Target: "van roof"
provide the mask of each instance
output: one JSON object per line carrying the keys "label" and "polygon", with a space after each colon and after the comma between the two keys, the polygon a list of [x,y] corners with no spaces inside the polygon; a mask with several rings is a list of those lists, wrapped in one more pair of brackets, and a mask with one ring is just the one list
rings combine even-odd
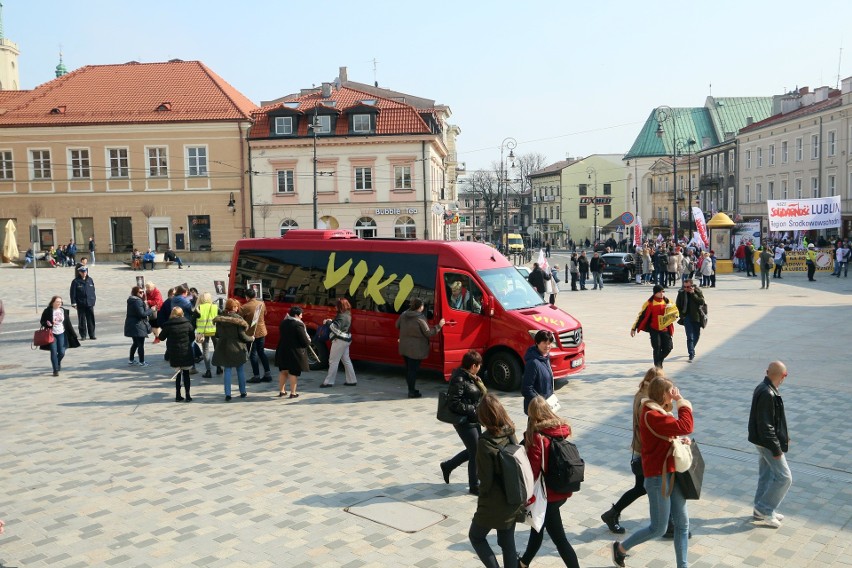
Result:
{"label": "van roof", "polygon": [[281,238],[288,240],[320,240],[343,239],[359,238],[353,231],[344,229],[328,230],[302,229],[293,229],[286,232]]}

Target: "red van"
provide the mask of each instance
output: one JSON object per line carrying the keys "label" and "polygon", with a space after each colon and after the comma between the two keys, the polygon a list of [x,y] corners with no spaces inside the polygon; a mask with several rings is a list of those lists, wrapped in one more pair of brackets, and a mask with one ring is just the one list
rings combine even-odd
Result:
{"label": "red van", "polygon": [[[544,302],[504,255],[481,243],[385,239],[361,239],[349,230],[308,230],[296,229],[279,238],[242,239],[235,244],[229,282],[229,296],[244,300],[247,287],[255,287],[267,306],[266,324],[269,334],[266,345],[273,349],[277,345],[279,324],[293,304],[304,308],[303,320],[312,334],[325,318],[333,317],[338,298],[347,298],[352,306],[352,359],[402,365],[395,322],[413,297],[423,299],[430,326],[442,318],[447,322],[442,331],[431,338],[430,355],[421,366],[442,371],[448,381],[453,369],[459,366],[464,353],[474,348],[485,356],[485,377],[499,390],[518,390],[522,379],[523,357],[537,330],[553,330],[558,342],[550,353],[555,378],[561,379],[585,367],[582,325],[565,312]],[[321,366],[327,366],[328,350],[325,344],[314,344]]]}

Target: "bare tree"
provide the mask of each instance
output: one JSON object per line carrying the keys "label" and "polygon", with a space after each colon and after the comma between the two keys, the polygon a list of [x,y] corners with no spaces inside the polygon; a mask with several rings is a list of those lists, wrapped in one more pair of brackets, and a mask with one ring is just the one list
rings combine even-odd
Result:
{"label": "bare tree", "polygon": [[532,185],[529,176],[533,173],[546,167],[547,161],[545,155],[535,152],[529,153],[517,156],[514,161],[524,194],[532,189]]}
{"label": "bare tree", "polygon": [[38,218],[42,216],[44,212],[44,208],[42,204],[38,202],[33,202],[29,204],[29,211],[36,222]]}
{"label": "bare tree", "polygon": [[469,173],[463,183],[460,197],[467,194],[474,200],[479,200],[485,219],[485,230],[488,234],[490,226],[493,233],[496,226],[495,220],[502,206],[502,198],[499,191],[497,172],[495,168],[491,170],[476,170]]}
{"label": "bare tree", "polygon": [[146,238],[148,241],[148,246],[150,249],[150,231],[151,233],[150,219],[156,211],[155,205],[148,203],[141,206],[140,210],[146,218],[146,222],[147,232]]}
{"label": "bare tree", "polygon": [[262,219],[263,237],[267,236],[266,235],[265,227],[266,219],[270,217],[272,213],[272,205],[268,202],[260,202],[256,207],[259,215]]}

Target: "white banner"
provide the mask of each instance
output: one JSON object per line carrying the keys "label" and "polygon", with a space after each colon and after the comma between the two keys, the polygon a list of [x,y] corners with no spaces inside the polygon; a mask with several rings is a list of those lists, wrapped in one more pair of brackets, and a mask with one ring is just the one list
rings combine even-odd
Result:
{"label": "white banner", "polygon": [[767,200],[768,209],[769,231],[797,231],[815,229],[824,229],[842,226],[841,213],[841,203],[840,196],[819,198],[788,200]]}
{"label": "white banner", "polygon": [[642,226],[641,217],[637,215],[635,220],[634,227],[634,246],[641,246],[643,239],[643,231]]}
{"label": "white banner", "polygon": [[705,221],[704,215],[700,207],[692,206],[692,213],[698,235],[700,236],[701,240],[704,244],[704,249],[709,249],[710,243],[708,231]]}

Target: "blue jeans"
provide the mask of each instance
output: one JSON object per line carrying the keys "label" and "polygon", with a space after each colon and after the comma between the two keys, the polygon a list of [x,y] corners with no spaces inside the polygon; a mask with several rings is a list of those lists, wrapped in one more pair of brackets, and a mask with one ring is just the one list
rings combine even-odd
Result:
{"label": "blue jeans", "polygon": [[[67,340],[64,334],[53,334],[54,342],[50,344],[50,357],[53,371],[58,372],[61,367],[61,363],[67,348]],[[69,321],[66,325],[70,325]]]}
{"label": "blue jeans", "polygon": [[[487,541],[486,538],[491,529],[485,528],[472,521],[469,531],[469,539],[474,549],[484,566],[488,568],[500,568],[494,553]],[[497,529],[497,541],[502,551],[504,568],[518,568],[518,558],[514,538],[514,532],[515,526],[514,523],[510,529]]]}
{"label": "blue jeans", "polygon": [[[231,396],[231,385],[232,367],[226,367],[224,370],[224,390],[226,396]],[[236,368],[239,385],[240,394],[246,393],[246,380],[244,370],[244,365],[241,365]]]}
{"label": "blue jeans", "polygon": [[264,376],[270,376],[270,368],[268,359],[265,353],[265,336],[263,337],[256,337],[251,344],[250,361],[253,373],[253,377],[258,377],[260,364],[262,364],[264,371]]}
{"label": "blue jeans", "polygon": [[627,551],[636,546],[649,540],[662,536],[666,531],[670,515],[674,525],[674,542],[677,568],[688,568],[688,542],[689,520],[686,502],[680,489],[674,481],[674,474],[669,474],[668,484],[674,484],[671,496],[667,497],[662,494],[662,476],[646,477],[644,483],[649,501],[650,511],[650,525],[635,532],[622,542],[622,547]]}
{"label": "blue jeans", "polygon": [[759,513],[767,517],[774,514],[786,495],[792,483],[792,476],[784,455],[779,458],[774,458],[771,451],[761,446],[756,445],[759,455],[759,472],[758,483],[754,501],[754,509]]}
{"label": "blue jeans", "polygon": [[684,324],[684,328],[688,353],[691,360],[695,355],[695,348],[700,338],[701,327],[699,323],[692,320],[686,315]]}
{"label": "blue jeans", "polygon": [[593,276],[594,283],[594,287],[602,289],[603,287],[602,273],[600,272],[592,272]]}

